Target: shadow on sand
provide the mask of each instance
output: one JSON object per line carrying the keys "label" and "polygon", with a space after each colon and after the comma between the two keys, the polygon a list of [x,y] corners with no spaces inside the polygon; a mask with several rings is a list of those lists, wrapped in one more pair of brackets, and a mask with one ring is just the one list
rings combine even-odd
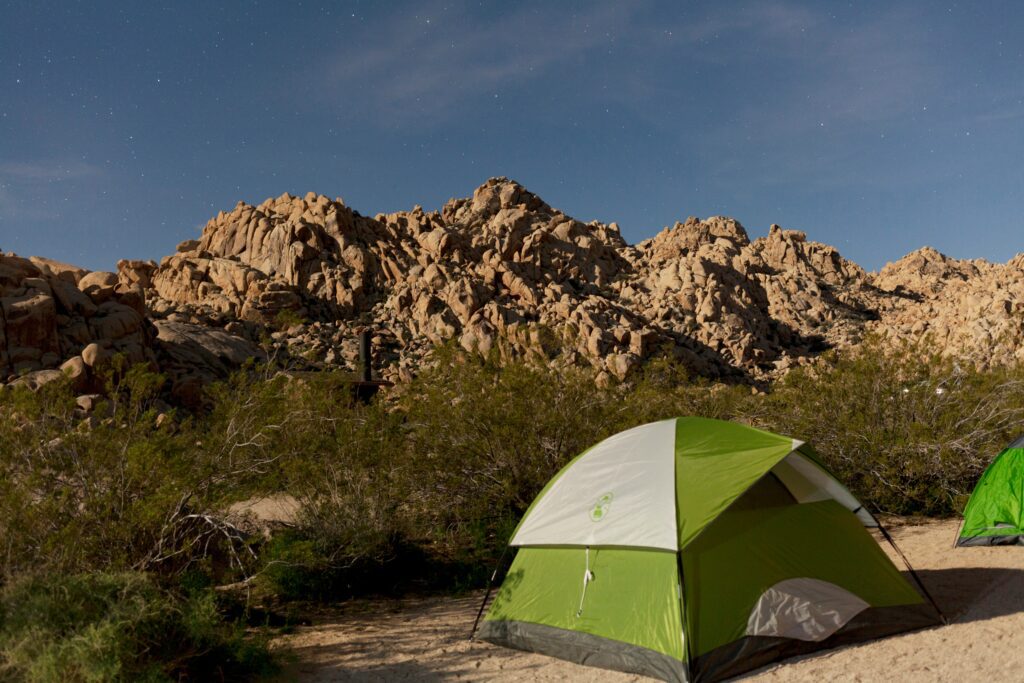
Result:
{"label": "shadow on sand", "polygon": [[974,567],[970,568],[925,569],[917,572],[919,576],[951,624],[970,623],[1024,612],[1024,570],[1003,568]]}

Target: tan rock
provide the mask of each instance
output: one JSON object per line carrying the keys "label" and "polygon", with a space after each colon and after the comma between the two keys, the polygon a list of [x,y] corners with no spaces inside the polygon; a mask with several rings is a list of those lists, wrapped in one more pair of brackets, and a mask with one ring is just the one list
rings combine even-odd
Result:
{"label": "tan rock", "polygon": [[86,366],[93,368],[99,368],[110,356],[110,352],[97,343],[91,343],[84,348],[81,354],[81,358]]}
{"label": "tan rock", "polygon": [[35,359],[47,352],[59,352],[56,307],[53,297],[30,290],[25,294],[0,298],[0,310],[3,326],[3,341],[9,355],[8,362],[13,364],[19,362],[19,355],[24,357],[24,352],[16,353],[16,349],[31,349],[37,352]]}
{"label": "tan rock", "polygon": [[44,369],[26,373],[9,384],[13,387],[23,386],[33,391],[38,391],[47,385],[60,380],[64,377],[63,373],[59,370],[49,369]]}
{"label": "tan rock", "polygon": [[95,314],[97,307],[93,301],[74,284],[61,279],[50,281],[53,294],[63,311],[73,315],[78,315],[86,317],[90,317]]}
{"label": "tan rock", "polygon": [[114,296],[116,287],[118,284],[118,277],[115,273],[96,271],[87,274],[79,280],[78,285],[79,289],[89,296],[96,304],[101,304],[108,301]]}
{"label": "tan rock", "polygon": [[80,278],[78,284],[79,288],[84,292],[88,293],[90,288],[94,287],[101,288],[112,288],[117,286],[118,282],[118,277],[115,273],[100,271],[94,271],[88,273]]}
{"label": "tan rock", "polygon": [[626,354],[613,354],[607,357],[606,366],[609,372],[619,380],[625,379],[634,363],[634,359]]}
{"label": "tan rock", "polygon": [[122,304],[111,301],[99,306],[97,314],[89,321],[89,325],[93,332],[94,338],[112,340],[120,339],[140,330],[143,324],[143,317],[135,310]]}
{"label": "tan rock", "polygon": [[219,330],[191,324],[157,320],[158,341],[167,363],[208,381],[226,376],[248,361],[265,359],[265,355],[260,348],[248,341]]}
{"label": "tan rock", "polygon": [[94,412],[101,402],[105,401],[105,398],[99,394],[84,394],[76,397],[76,406],[88,414]]}
{"label": "tan rock", "polygon": [[128,287],[137,285],[144,290],[152,288],[152,278],[158,267],[155,261],[149,260],[130,260],[122,259],[117,262],[119,284]]}
{"label": "tan rock", "polygon": [[84,360],[81,356],[74,356],[61,364],[60,369],[69,379],[71,383],[71,387],[74,392],[78,393],[86,390],[89,384],[89,374],[88,367]]}
{"label": "tan rock", "polygon": [[72,285],[77,285],[79,279],[89,272],[85,269],[80,267],[46,258],[34,256],[28,258],[39,270],[43,275],[47,276],[51,279],[57,279],[68,283]]}

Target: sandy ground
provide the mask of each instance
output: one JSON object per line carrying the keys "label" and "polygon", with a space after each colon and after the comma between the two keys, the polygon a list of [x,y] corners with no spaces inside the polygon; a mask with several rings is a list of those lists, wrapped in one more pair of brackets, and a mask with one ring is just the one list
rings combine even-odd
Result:
{"label": "sandy ground", "polygon": [[229,514],[244,517],[249,517],[263,524],[281,524],[290,525],[296,522],[301,508],[300,504],[293,496],[283,493],[256,498],[234,504],[228,508]]}
{"label": "sandy ground", "polygon": [[[891,532],[947,616],[949,625],[793,659],[754,672],[741,680],[750,682],[789,681],[958,681],[1024,681],[1024,547],[951,549],[957,523],[951,521],[893,528]],[[286,668],[281,679],[322,683],[333,681],[640,681],[646,678],[580,666],[540,655],[523,653],[467,640],[482,593],[463,598],[352,602],[315,620],[313,626],[301,628],[276,642],[292,651],[294,659]]]}

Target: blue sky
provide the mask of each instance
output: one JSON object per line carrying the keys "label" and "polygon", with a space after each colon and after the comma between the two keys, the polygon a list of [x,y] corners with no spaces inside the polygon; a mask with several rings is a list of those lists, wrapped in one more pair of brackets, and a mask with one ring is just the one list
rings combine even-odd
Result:
{"label": "blue sky", "polygon": [[223,3],[6,2],[0,13],[0,250],[57,258],[95,268],[111,268],[118,258],[161,258],[220,210],[286,192],[337,195],[366,215],[421,206],[432,210],[495,175],[511,176],[576,218],[618,222],[632,243],[688,216],[732,215],[757,237],[773,222],[804,231],[872,270],[926,243],[954,256],[1005,261],[1024,246],[1024,5],[1013,2],[943,4],[935,2],[611,2]]}

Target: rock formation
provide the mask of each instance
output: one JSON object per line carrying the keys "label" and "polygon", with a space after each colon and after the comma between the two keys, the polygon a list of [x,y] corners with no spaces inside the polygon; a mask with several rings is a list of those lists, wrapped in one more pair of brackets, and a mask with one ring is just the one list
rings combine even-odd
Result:
{"label": "rock formation", "polygon": [[115,354],[123,354],[132,364],[156,361],[152,352],[153,326],[146,317],[144,293],[141,287],[121,287],[115,274],[98,272],[86,273],[79,269],[43,259],[26,259],[0,253],[0,374],[6,379],[16,379],[31,386],[38,386],[60,376],[58,368],[71,376],[76,385],[84,390],[99,381],[97,373],[105,359]]}
{"label": "rock formation", "polygon": [[1004,265],[952,259],[926,247],[872,274],[842,257],[835,248],[808,240],[804,233],[772,226],[767,236],[751,241],[740,223],[725,217],[690,218],[637,245],[626,245],[614,223],[582,223],[554,208],[512,180],[495,177],[477,189],[471,198],[450,200],[439,212],[409,211],[367,217],[324,195],[281,196],[254,206],[243,203],[211,219],[198,239],[186,241],[160,262],[120,261],[117,273],[92,273],[43,259],[0,256],[0,375],[35,385],[60,368],[89,385],[95,365],[112,353],[123,352],[133,361],[155,362],[172,376],[178,397],[187,403],[201,384],[265,350],[314,367],[352,367],[356,355],[355,330],[367,324],[376,329],[382,372],[391,379],[407,379],[434,345],[452,340],[471,352],[542,355],[555,362],[588,363],[620,379],[655,353],[671,353],[701,375],[736,380],[768,380],[828,348],[855,345],[869,332],[894,340],[928,340],[933,349],[984,365],[1024,361],[1024,253]]}
{"label": "rock formation", "polygon": [[880,335],[896,340],[925,341],[936,352],[965,358],[982,367],[992,365],[1024,362],[1024,253],[1018,254],[1006,264],[995,264],[982,260],[956,260],[926,247],[885,266],[873,279],[876,286],[894,295],[882,299],[881,318],[873,327]]}

